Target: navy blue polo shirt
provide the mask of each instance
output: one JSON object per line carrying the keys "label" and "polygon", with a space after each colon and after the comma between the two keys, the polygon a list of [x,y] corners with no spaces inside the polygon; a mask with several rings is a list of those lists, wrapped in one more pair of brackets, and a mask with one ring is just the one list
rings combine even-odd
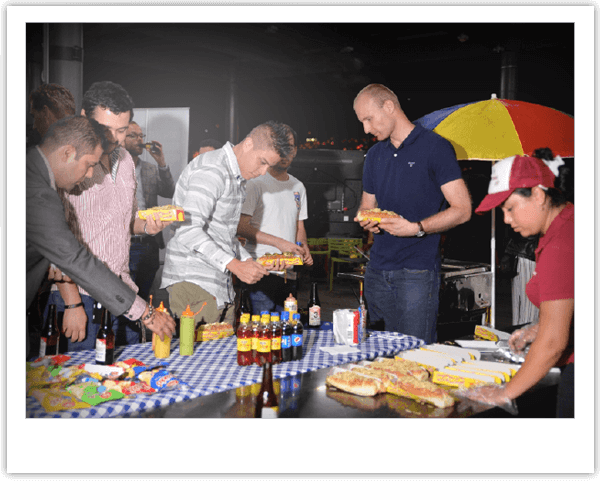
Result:
{"label": "navy blue polo shirt", "polygon": [[[375,195],[379,209],[395,211],[411,222],[417,222],[443,210],[448,206],[441,189],[444,184],[461,178],[461,172],[451,143],[436,133],[417,124],[399,147],[395,148],[389,139],[378,143],[369,150],[366,156],[363,174],[363,191]],[[398,237],[386,233],[374,235],[374,242],[370,255],[370,267],[379,270],[419,269],[436,269],[439,265],[439,252],[440,234],[429,234],[421,238],[411,237]]]}

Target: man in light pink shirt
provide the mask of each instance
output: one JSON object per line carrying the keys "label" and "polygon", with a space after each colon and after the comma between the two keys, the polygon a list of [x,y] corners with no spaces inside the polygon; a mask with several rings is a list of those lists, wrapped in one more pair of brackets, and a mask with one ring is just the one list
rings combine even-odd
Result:
{"label": "man in light pink shirt", "polygon": [[[133,113],[133,102],[127,93],[120,85],[110,82],[98,82],[93,84],[83,98],[81,114],[97,121],[105,127],[106,135],[103,145],[104,152],[91,177],[69,193],[61,193],[69,226],[79,240],[112,271],[137,292],[137,287],[129,275],[129,251],[131,234],[142,234],[155,235],[171,223],[152,219],[142,220],[137,217],[136,184],[135,167],[131,156],[122,145]],[[69,351],[93,349],[99,325],[92,322],[94,300],[80,286],[67,282],[56,285],[50,297],[49,304],[55,303],[59,312],[64,310],[63,331],[68,339]],[[117,344],[133,344],[139,341],[140,331],[134,321],[140,319],[154,332],[171,336],[175,327],[174,319],[163,313],[154,311],[139,295],[127,313],[114,319],[113,328],[117,337]]]}

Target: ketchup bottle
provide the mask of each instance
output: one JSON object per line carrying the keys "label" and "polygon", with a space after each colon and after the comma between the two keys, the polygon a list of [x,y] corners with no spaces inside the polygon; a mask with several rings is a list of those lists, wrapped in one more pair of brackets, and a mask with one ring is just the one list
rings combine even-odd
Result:
{"label": "ketchup bottle", "polygon": [[252,330],[249,324],[250,318],[250,314],[245,313],[241,316],[239,325],[237,331],[237,362],[239,366],[248,366],[253,364],[252,345]]}

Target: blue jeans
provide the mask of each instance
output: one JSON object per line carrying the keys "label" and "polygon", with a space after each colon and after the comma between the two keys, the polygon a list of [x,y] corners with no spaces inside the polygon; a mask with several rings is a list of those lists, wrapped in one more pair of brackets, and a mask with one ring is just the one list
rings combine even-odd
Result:
{"label": "blue jeans", "polygon": [[439,290],[440,284],[439,269],[427,270],[404,269],[389,271],[374,270],[368,265],[364,277],[365,291],[365,297],[372,322],[383,320],[387,331],[393,331],[423,339],[427,344],[436,342],[437,338],[436,326],[439,301]]}
{"label": "blue jeans", "polygon": [[[87,295],[81,295],[81,299],[88,319],[86,327],[86,336],[83,341],[73,342],[68,338],[68,351],[72,352],[84,350],[91,350],[95,349],[96,336],[100,326],[100,322],[93,324],[92,317],[95,300],[91,297]],[[139,343],[140,333],[138,325],[134,322],[129,320],[123,316],[112,316],[113,322],[112,327],[115,334],[116,345],[126,345]],[[50,304],[56,304],[57,314],[64,313],[64,302],[58,291],[51,293],[44,312],[44,325],[48,314],[48,308]]]}
{"label": "blue jeans", "polygon": [[131,279],[138,285],[138,295],[148,302],[150,290],[156,274],[160,266],[159,261],[159,251],[158,244],[149,236],[144,238],[145,242],[131,240],[129,266]]}
{"label": "blue jeans", "polygon": [[260,314],[264,311],[277,311],[281,313],[284,309],[284,301],[291,294],[296,297],[297,285],[297,280],[292,280],[288,279],[286,284],[284,279],[278,276],[273,275],[269,275],[252,285],[248,285],[242,282],[242,287],[248,290],[253,314],[256,315]]}

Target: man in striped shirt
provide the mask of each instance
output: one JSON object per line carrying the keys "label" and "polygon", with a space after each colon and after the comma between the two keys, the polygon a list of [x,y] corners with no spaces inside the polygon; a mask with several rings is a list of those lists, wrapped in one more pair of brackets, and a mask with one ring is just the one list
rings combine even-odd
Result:
{"label": "man in striped shirt", "polygon": [[268,274],[268,269],[252,259],[250,255],[239,243],[236,234],[246,190],[246,181],[265,174],[268,168],[294,152],[294,143],[292,130],[289,126],[271,121],[255,127],[243,141],[234,146],[228,142],[220,149],[207,152],[194,158],[182,172],[176,185],[173,203],[184,208],[186,222],[176,223],[176,232],[167,245],[161,288],[168,288],[171,309],[178,317],[189,305],[195,313],[206,303],[201,313],[195,316],[195,322],[211,323],[221,321],[234,323],[234,304],[235,294],[232,282],[232,274],[245,283],[254,284]]}
{"label": "man in striped shirt", "polygon": [[[125,90],[119,85],[112,82],[97,82],[84,94],[81,114],[93,119],[105,127],[106,134],[103,143],[104,152],[91,177],[70,192],[62,192],[66,218],[72,231],[85,246],[134,291],[139,290],[129,275],[129,251],[131,233],[155,235],[170,223],[149,219],[145,221],[137,217],[136,184],[135,167],[130,154],[122,147],[133,112],[133,102]],[[68,339],[68,351],[94,349],[96,335],[99,325],[92,323],[93,299],[85,290],[71,282],[56,285],[48,301],[57,305],[57,311],[65,311],[63,321],[63,331]],[[131,344],[139,342],[140,331],[132,320],[141,319],[154,332],[171,336],[175,328],[174,320],[164,313],[155,311],[138,295],[127,314],[114,318],[113,326],[118,344]]]}

